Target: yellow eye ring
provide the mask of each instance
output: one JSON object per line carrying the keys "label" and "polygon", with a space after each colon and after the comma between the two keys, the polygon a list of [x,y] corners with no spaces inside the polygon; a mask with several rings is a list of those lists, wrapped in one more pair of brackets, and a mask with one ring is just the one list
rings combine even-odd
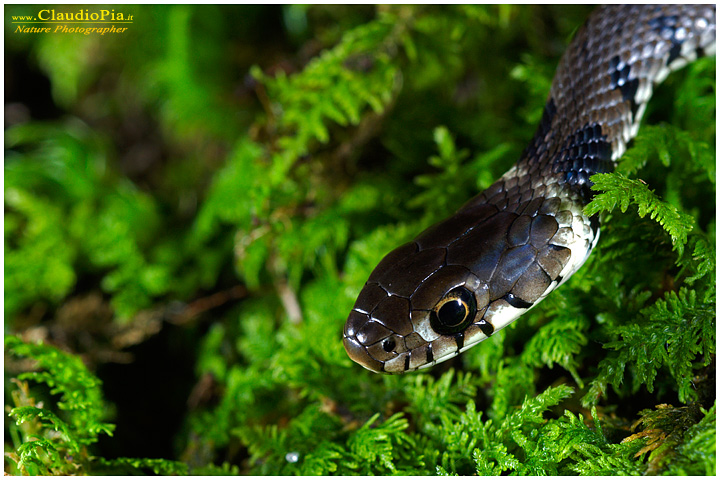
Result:
{"label": "yellow eye ring", "polygon": [[457,333],[465,329],[474,319],[477,312],[477,307],[475,297],[471,291],[464,287],[457,287],[449,292],[439,301],[431,312],[430,317],[431,325],[435,331],[441,334],[450,334]]}

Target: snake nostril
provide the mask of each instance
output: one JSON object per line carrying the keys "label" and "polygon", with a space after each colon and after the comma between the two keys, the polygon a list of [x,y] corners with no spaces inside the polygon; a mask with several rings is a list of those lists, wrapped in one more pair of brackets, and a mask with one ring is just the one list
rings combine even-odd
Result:
{"label": "snake nostril", "polygon": [[392,338],[386,338],[382,343],[382,347],[384,351],[389,353],[393,351],[396,347],[396,343],[394,339]]}

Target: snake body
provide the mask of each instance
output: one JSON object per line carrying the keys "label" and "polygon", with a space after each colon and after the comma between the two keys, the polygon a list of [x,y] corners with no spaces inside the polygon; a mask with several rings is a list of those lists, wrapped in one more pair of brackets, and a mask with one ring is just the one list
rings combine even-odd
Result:
{"label": "snake body", "polygon": [[580,29],[560,60],[537,133],[516,164],[495,183],[461,207],[454,215],[422,232],[419,236],[389,253],[372,272],[346,322],[342,341],[349,356],[363,367],[376,372],[400,373],[430,366],[454,356],[491,336],[538,303],[582,266],[599,239],[599,220],[583,214],[583,208],[592,197],[589,177],[595,173],[612,171],[637,130],[654,87],[672,71],[703,55],[715,55],[715,5],[613,5],[597,8]]}

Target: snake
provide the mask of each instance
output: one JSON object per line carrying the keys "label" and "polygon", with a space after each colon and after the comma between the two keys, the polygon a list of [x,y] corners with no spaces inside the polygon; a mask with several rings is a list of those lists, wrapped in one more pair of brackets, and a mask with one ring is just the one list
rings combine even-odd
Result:
{"label": "snake", "polygon": [[424,230],[413,240],[391,251],[380,261],[361,290],[343,328],[343,344],[350,358],[370,371],[381,373],[403,373],[436,365],[485,340],[523,315],[563,283],[582,266],[599,240],[600,222],[596,215],[588,216],[582,210],[593,198],[591,175],[612,172],[637,132],[654,88],[671,72],[700,57],[715,55],[715,5],[607,5],[595,9],[577,32],[559,61],[537,131],[516,164],[491,186],[467,202],[450,217]]}

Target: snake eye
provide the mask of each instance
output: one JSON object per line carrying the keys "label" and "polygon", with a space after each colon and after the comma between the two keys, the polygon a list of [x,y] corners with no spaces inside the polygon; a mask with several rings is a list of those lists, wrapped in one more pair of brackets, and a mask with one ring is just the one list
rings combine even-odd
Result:
{"label": "snake eye", "polygon": [[382,343],[382,347],[384,351],[389,353],[393,351],[395,349],[396,343],[394,339],[392,338],[386,338]]}
{"label": "snake eye", "polygon": [[430,315],[431,324],[434,330],[441,334],[450,334],[459,332],[463,330],[471,323],[475,316],[477,310],[475,297],[469,290],[463,287],[458,287],[447,293],[434,308]]}

